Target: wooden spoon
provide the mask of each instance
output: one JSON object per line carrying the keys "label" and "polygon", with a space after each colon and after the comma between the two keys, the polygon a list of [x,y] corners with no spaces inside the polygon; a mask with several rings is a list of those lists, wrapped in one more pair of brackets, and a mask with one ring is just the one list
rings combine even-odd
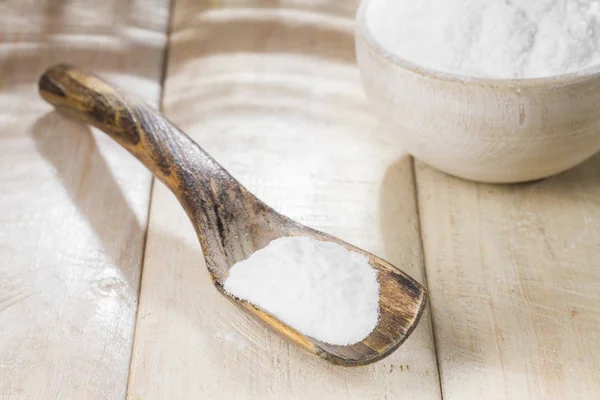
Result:
{"label": "wooden spoon", "polygon": [[[405,340],[415,327],[423,311],[426,301],[426,291],[419,283],[384,260],[331,236],[302,225],[276,212],[249,192],[189,137],[158,112],[136,98],[121,92],[99,78],[71,66],[60,64],[49,69],[39,78],[40,95],[58,110],[101,129],[137,158],[175,194],[194,226],[204,254],[206,264],[216,288],[233,302],[259,318],[276,331],[307,350],[333,363],[349,366],[363,365],[377,361],[390,354]],[[247,258],[255,251],[264,247],[274,239],[289,236],[307,236],[318,240],[334,242],[368,257],[371,266],[377,269],[380,286],[380,313],[377,326],[369,336],[356,344],[345,346],[331,345],[303,335],[264,310],[242,300],[232,297],[224,291],[223,284],[232,265]]]}

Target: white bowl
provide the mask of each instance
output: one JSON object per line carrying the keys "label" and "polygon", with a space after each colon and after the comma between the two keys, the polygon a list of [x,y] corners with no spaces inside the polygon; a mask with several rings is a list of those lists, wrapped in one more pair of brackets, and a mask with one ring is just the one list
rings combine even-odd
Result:
{"label": "white bowl", "polygon": [[559,173],[587,159],[600,149],[600,66],[579,72],[546,78],[526,79],[487,79],[463,77],[424,68],[387,52],[370,34],[364,17],[370,0],[365,0],[359,9],[357,16],[356,41],[357,60],[364,88],[370,101],[392,124],[410,154],[432,166],[449,174],[476,181],[503,183],[533,180]]}

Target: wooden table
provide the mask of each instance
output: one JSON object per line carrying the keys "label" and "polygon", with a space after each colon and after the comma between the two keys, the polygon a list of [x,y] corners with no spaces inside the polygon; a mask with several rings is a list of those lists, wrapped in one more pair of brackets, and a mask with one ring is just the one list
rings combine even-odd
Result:
{"label": "wooden table", "polygon": [[[600,399],[600,158],[594,158],[564,174],[535,183],[506,186],[476,184],[449,177],[411,159],[390,130],[380,123],[363,95],[353,53],[353,18],[357,1],[253,0],[246,1],[134,0],[26,2],[11,0],[0,3],[0,390],[1,399],[454,399]],[[401,349],[385,360],[364,368],[339,368],[300,351],[241,313],[212,288],[193,229],[173,196],[130,156],[104,135],[62,118],[38,98],[35,81],[47,66],[64,61],[91,69],[161,109],[263,200],[300,222],[343,238],[398,265],[430,289],[430,306],[417,329]]]}

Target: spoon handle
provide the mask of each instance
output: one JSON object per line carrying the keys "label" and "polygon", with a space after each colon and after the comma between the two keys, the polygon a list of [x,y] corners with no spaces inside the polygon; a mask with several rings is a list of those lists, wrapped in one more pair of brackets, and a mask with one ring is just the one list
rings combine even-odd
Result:
{"label": "spoon handle", "polygon": [[39,89],[41,96],[58,110],[78,120],[95,126],[105,132],[137,158],[175,194],[193,223],[205,253],[211,251],[206,244],[224,235],[225,226],[229,226],[233,219],[231,213],[226,213],[227,206],[244,211],[245,205],[252,196],[222,167],[204,151],[189,137],[175,126],[159,112],[139,99],[121,92],[98,77],[68,65],[60,64],[49,68],[39,79]]}
{"label": "spoon handle", "polygon": [[139,99],[123,93],[95,75],[86,73],[75,67],[63,64],[59,64],[48,69],[39,79],[39,90],[42,97],[60,111],[83,122],[93,125],[105,132],[137,158],[155,175],[171,188],[176,194],[185,188],[185,178],[191,178],[187,175],[202,172],[202,176],[218,178],[224,176],[232,179],[226,171],[193,141],[160,113]]}

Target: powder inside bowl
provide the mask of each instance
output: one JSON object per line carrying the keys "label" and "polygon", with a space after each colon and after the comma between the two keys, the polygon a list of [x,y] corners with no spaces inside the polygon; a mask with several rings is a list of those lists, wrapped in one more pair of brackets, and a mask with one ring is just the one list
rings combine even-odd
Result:
{"label": "powder inside bowl", "polygon": [[377,280],[377,271],[370,266],[367,257],[330,242],[324,242],[304,237],[287,237],[273,240],[269,245],[253,254],[246,260],[236,263],[230,270],[230,274],[224,285],[225,291],[234,296],[248,301],[267,311],[303,334],[333,345],[349,345],[360,341],[369,335],[377,324],[379,308],[379,284]]}
{"label": "powder inside bowl", "polygon": [[367,28],[375,39],[388,51],[411,62],[428,68],[466,76],[497,78],[526,78],[545,77],[577,71],[600,63],[600,0],[366,0],[368,4],[365,15]]}

